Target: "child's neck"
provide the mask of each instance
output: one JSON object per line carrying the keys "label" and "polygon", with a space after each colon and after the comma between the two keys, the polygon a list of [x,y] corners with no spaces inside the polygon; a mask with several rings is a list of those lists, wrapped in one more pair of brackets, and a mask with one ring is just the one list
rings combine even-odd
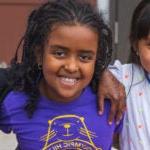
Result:
{"label": "child's neck", "polygon": [[50,100],[51,100],[62,103],[68,103],[73,101],[79,97],[81,95],[82,91],[81,92],[77,94],[72,96],[73,97],[60,97],[59,95],[53,94],[56,92],[51,91],[53,90],[49,88],[47,83],[43,80],[41,80],[39,85],[39,89],[41,94],[42,95],[46,97]]}

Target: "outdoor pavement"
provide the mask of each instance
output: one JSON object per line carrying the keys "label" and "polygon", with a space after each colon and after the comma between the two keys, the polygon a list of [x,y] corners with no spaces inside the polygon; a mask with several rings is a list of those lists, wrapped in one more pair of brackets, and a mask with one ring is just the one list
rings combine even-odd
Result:
{"label": "outdoor pavement", "polygon": [[17,145],[16,139],[14,134],[5,134],[0,131],[0,150],[15,150],[15,149]]}

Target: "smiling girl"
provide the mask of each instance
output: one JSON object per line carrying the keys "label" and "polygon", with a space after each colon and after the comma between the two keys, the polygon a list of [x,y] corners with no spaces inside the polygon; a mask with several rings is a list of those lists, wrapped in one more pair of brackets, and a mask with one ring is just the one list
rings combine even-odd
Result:
{"label": "smiling girl", "polygon": [[[134,11],[131,24],[130,37],[130,47],[131,45],[130,54],[130,64],[122,64],[118,61],[115,62],[114,66],[109,67],[113,73],[125,87],[127,95],[126,103],[127,107],[124,118],[123,125],[123,129],[121,133],[121,150],[150,150],[150,116],[149,118],[150,110],[150,54],[150,0],[142,0],[137,6]],[[111,92],[107,86],[114,88],[110,85],[108,83],[105,90]],[[109,79],[111,78],[106,78]]]}
{"label": "smiling girl", "polygon": [[105,104],[105,110],[102,116],[99,116],[97,112],[96,91],[99,79],[99,76],[107,66],[110,60],[112,45],[111,33],[98,11],[93,9],[89,4],[77,1],[78,0],[54,0],[44,4],[38,9],[33,11],[29,17],[27,29],[24,37],[22,62],[18,64],[16,63],[12,64],[10,68],[10,73],[13,79],[13,89],[6,97],[1,107],[0,120],[0,129],[5,132],[8,133],[12,131],[17,135],[18,145],[18,149],[25,150],[36,150],[41,149],[45,150],[68,149],[72,150],[73,149],[110,150],[111,148],[113,138],[113,134],[118,132],[121,128],[122,124],[118,125],[114,123],[110,126],[107,121],[110,105],[107,100]]}

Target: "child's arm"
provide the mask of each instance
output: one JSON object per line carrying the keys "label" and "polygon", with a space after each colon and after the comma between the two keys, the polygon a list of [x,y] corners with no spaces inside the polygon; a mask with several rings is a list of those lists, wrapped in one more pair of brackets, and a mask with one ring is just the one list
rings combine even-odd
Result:
{"label": "child's arm", "polygon": [[[111,103],[111,108],[109,116],[109,122],[112,122],[115,117],[117,123],[121,118],[123,113],[124,113],[126,105],[125,102],[126,95],[125,93],[125,89],[123,85],[118,81],[118,79],[121,80],[121,66],[120,64],[120,68],[111,67],[113,73],[112,75],[112,73],[108,70],[105,70],[101,77],[100,83],[99,86],[98,94],[99,100],[99,105],[100,111],[104,112],[103,111],[104,102],[104,98],[106,98],[110,99]],[[118,76],[116,80],[116,76]],[[115,76],[114,75],[113,75],[114,73],[115,74]]]}
{"label": "child's arm", "polygon": [[5,98],[2,104],[1,102],[0,109],[0,130],[5,133],[10,133],[12,131],[10,118],[10,114],[8,110],[9,106],[10,107],[7,103],[9,99],[10,98],[7,98],[9,95],[10,94],[7,95],[6,100]]}

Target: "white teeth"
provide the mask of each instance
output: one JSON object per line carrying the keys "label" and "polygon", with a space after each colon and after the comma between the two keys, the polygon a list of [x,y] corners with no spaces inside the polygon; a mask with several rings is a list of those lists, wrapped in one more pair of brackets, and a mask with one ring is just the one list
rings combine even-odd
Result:
{"label": "white teeth", "polygon": [[76,84],[77,80],[78,79],[69,78],[65,77],[61,77],[61,82],[64,84],[68,85],[72,85]]}

